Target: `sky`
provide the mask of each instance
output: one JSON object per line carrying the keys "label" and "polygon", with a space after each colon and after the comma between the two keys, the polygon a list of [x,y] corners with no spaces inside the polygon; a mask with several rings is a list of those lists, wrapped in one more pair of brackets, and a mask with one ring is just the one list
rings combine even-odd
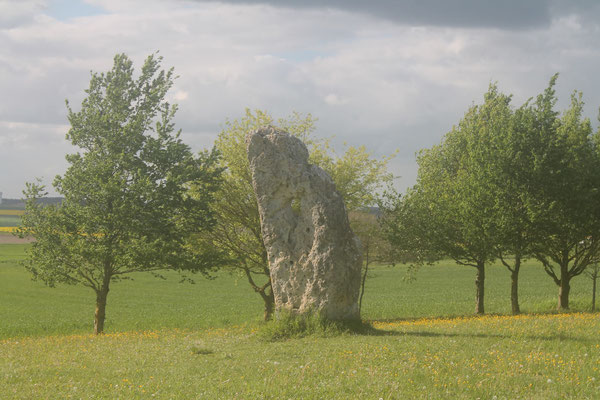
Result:
{"label": "sky", "polygon": [[396,187],[401,190],[414,184],[417,172],[416,152],[439,143],[473,103],[480,103],[490,83],[497,82],[501,91],[512,94],[515,107],[542,91],[554,73],[561,73],[557,84],[558,108],[565,109],[574,90],[582,91],[586,104],[585,113],[596,125],[600,96],[600,2],[595,0],[455,0],[220,0],[0,0],[0,190],[6,198],[20,198],[26,183],[40,178],[53,196],[52,179],[67,170],[66,154],[78,151],[64,138],[69,128],[65,99],[78,111],[92,72],[109,71],[115,53],[126,53],[138,68],[149,54],[159,51],[165,68],[174,67],[178,78],[168,97],[180,105],[175,124],[182,129],[182,139],[196,151],[211,147],[224,122],[242,117],[246,108],[266,110],[276,118],[296,112],[309,113],[318,119],[315,137],[332,138],[336,152],[342,154],[346,145],[365,145],[376,159],[398,151],[389,168],[397,176]]}

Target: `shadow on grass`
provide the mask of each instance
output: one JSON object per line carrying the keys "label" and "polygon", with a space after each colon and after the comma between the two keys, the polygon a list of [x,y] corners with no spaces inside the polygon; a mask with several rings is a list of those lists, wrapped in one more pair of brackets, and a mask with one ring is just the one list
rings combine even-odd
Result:
{"label": "shadow on grass", "polygon": [[393,323],[406,322],[427,321],[431,322],[442,321],[448,321],[459,320],[464,321],[490,319],[495,318],[517,319],[524,318],[534,318],[542,316],[554,316],[576,314],[600,314],[600,311],[593,312],[588,310],[569,310],[565,311],[549,310],[551,311],[528,313],[523,313],[515,315],[511,314],[492,313],[477,315],[479,314],[465,315],[443,315],[428,317],[416,317],[398,318],[380,319],[370,320],[369,323]]}
{"label": "shadow on grass", "polygon": [[373,336],[393,336],[400,337],[404,336],[427,337],[438,338],[436,337],[457,338],[506,339],[539,340],[546,341],[567,341],[584,343],[587,342],[593,342],[593,340],[588,338],[584,338],[561,334],[553,335],[517,335],[495,334],[471,333],[452,333],[442,332],[420,331],[413,331],[409,332],[403,331],[395,331],[372,328],[369,332],[361,333],[358,335]]}
{"label": "shadow on grass", "polygon": [[[553,316],[563,316],[576,313],[581,314],[582,312],[561,313],[553,312],[542,313],[513,315],[495,314],[425,318],[403,318],[367,321],[356,320],[336,321],[326,319],[318,313],[308,313],[303,315],[281,314],[277,319],[262,326],[259,330],[259,338],[268,341],[275,341],[300,338],[308,336],[331,337],[343,335],[370,336],[402,336],[459,338],[506,339],[585,342],[590,342],[590,339],[559,333],[547,335],[541,334],[524,335],[520,334],[465,332],[437,332],[428,328],[434,329],[436,323],[481,321],[486,322],[498,320],[510,322],[512,320],[526,320],[538,317]],[[397,329],[389,329],[372,326],[379,323],[386,324],[398,323]],[[412,329],[409,330],[401,329],[405,327]],[[599,313],[584,313],[589,315]]]}
{"label": "shadow on grass", "polygon": [[[590,342],[590,339],[568,335],[561,333],[550,335],[518,335],[486,333],[467,333],[445,332],[436,332],[423,330],[415,331],[403,331],[383,329],[374,327],[370,324],[364,324],[369,326],[369,328],[355,333],[372,336],[405,336],[428,337],[441,337],[454,338],[458,337],[471,338],[519,339],[528,340],[559,341],[586,342]],[[463,316],[438,317],[428,318],[401,318],[369,321],[372,323],[409,323],[414,322],[429,323],[454,321],[461,322],[483,320],[492,320],[495,318],[502,318],[509,321],[512,319],[527,319],[539,317],[554,316],[562,316],[572,314],[587,314],[594,315],[598,312],[587,312],[579,311],[561,312],[553,311],[539,313],[514,315],[498,314]]]}

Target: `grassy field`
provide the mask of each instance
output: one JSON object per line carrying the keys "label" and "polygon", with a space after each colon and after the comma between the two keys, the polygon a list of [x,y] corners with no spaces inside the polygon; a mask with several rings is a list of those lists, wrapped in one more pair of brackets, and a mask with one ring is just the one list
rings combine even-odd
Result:
{"label": "grassy field", "polygon": [[[535,263],[526,263],[521,276],[522,310],[532,314],[515,317],[504,315],[510,311],[508,272],[497,265],[487,270],[486,309],[492,315],[480,318],[470,316],[474,307],[474,269],[444,263],[421,270],[415,283],[402,282],[403,268],[377,267],[367,282],[363,316],[372,321],[374,329],[367,334],[307,338],[265,343],[255,332],[260,328],[261,302],[241,277],[221,273],[212,281],[198,277],[196,285],[178,283],[177,275],[169,275],[166,282],[140,274],[133,280],[113,284],[108,301],[106,335],[97,338],[91,335],[94,296],[90,289],[75,287],[46,288],[40,282],[33,282],[17,263],[27,245],[0,245],[0,399],[63,398],[220,398],[224,399],[295,398],[359,398],[392,399],[413,398],[528,399],[597,398],[600,391],[600,315],[587,313],[554,314],[557,288]],[[573,309],[584,312],[589,306],[591,281],[581,277],[573,281]]]}
{"label": "grassy field", "polygon": [[[243,279],[225,273],[212,281],[199,276],[192,276],[197,284],[181,283],[178,273],[166,274],[167,280],[158,279],[146,274],[133,274],[133,279],[112,284],[108,299],[106,327],[107,332],[172,328],[179,328],[195,330],[239,324],[255,320],[262,314],[261,302]],[[31,281],[30,275],[16,262],[23,258],[26,245],[0,245],[0,334],[0,338],[81,333],[91,332],[96,294],[86,287],[61,285],[55,288],[46,287],[43,283]]]}

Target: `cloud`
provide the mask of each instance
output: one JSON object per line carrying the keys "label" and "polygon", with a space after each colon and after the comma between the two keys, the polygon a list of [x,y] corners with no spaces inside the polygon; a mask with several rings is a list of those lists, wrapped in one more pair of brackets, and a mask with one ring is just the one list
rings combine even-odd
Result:
{"label": "cloud", "polygon": [[178,90],[172,97],[175,102],[179,103],[183,102],[188,98],[189,94],[189,93],[183,90]]}
{"label": "cloud", "polygon": [[[491,81],[498,81],[502,90],[514,93],[516,105],[543,90],[552,74],[562,72],[557,86],[562,106],[566,105],[571,89],[580,88],[589,106],[586,110],[593,119],[600,100],[600,80],[596,78],[600,57],[596,49],[600,33],[598,22],[583,11],[593,14],[597,8],[577,3],[573,6],[558,8],[551,2],[539,2],[545,22],[531,23],[532,29],[508,29],[508,23],[482,24],[467,22],[455,27],[433,11],[428,24],[404,22],[397,18],[377,17],[396,2],[364,2],[372,7],[362,12],[358,1],[341,4],[330,0],[325,8],[309,2],[310,7],[282,7],[261,3],[246,4],[190,1],[157,1],[89,0],[90,4],[107,12],[57,21],[32,2],[21,20],[15,17],[10,28],[0,28],[0,92],[9,94],[0,98],[1,169],[6,170],[19,159],[26,164],[26,170],[17,170],[9,183],[3,178],[1,190],[7,195],[19,196],[23,182],[39,175],[50,177],[65,170],[64,155],[74,150],[63,140],[66,123],[65,98],[78,110],[92,71],[110,70],[114,53],[127,52],[138,69],[147,55],[159,50],[166,67],[174,66],[178,77],[168,99],[180,105],[175,123],[183,130],[183,139],[196,150],[211,146],[225,119],[242,117],[245,107],[266,109],[276,117],[288,115],[294,110],[318,117],[317,135],[324,137],[335,135],[334,144],[365,145],[378,156],[401,150],[394,162],[395,174],[404,176],[401,186],[410,185],[416,174],[414,152],[439,142],[443,134],[456,124],[473,101],[479,102]],[[60,126],[61,137],[55,135]]]}
{"label": "cloud", "polygon": [[63,156],[74,151],[64,138],[69,126],[58,124],[42,124],[15,122],[0,121],[0,166],[4,172],[2,178],[0,191],[3,191],[6,198],[22,198],[21,193],[25,188],[25,182],[33,182],[40,177],[50,190],[50,184],[55,175],[65,172],[67,164]]}
{"label": "cloud", "polygon": [[325,96],[324,99],[325,102],[330,105],[341,105],[346,104],[350,101],[348,100],[350,99],[344,98],[334,93],[330,93]]}
{"label": "cloud", "polygon": [[548,25],[551,21],[550,8],[553,2],[549,0],[514,0],[492,1],[470,0],[374,0],[370,1],[358,0],[305,0],[301,1],[291,0],[196,0],[200,1],[220,1],[233,4],[268,4],[272,6],[300,9],[321,9],[330,8],[371,15],[405,25],[430,26],[493,28],[510,29],[530,29]]}
{"label": "cloud", "polygon": [[25,24],[33,22],[35,15],[39,14],[44,8],[47,2],[44,0],[0,0],[0,29],[8,29]]}

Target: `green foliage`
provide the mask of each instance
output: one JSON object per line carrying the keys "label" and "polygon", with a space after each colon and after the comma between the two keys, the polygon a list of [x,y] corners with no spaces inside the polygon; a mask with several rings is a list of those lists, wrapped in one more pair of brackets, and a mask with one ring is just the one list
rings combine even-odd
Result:
{"label": "green foliage", "polygon": [[[138,77],[134,77],[133,63],[123,53],[115,56],[113,69],[106,73],[93,73],[80,111],[74,112],[67,103],[70,128],[67,137],[80,151],[66,156],[70,165],[63,176],[57,176],[54,181],[55,190],[64,198],[63,203],[44,206],[36,200],[44,196],[44,187],[34,183],[27,184],[27,203],[19,235],[36,237],[25,264],[34,277],[53,287],[56,283],[79,284],[93,289],[97,296],[96,329],[102,331],[103,315],[110,282],[118,280],[133,272],[172,269],[201,271],[209,266],[209,255],[189,251],[188,237],[209,229],[215,224],[209,207],[213,192],[218,188],[220,169],[214,167],[218,158],[216,152],[205,152],[196,158],[174,130],[173,118],[178,107],[163,100],[174,82],[173,69],[166,71],[160,68],[161,58],[152,55],[147,58]],[[194,199],[187,194],[191,185],[202,188]]]}
{"label": "green foliage", "polygon": [[571,279],[583,273],[586,268],[600,259],[600,196],[600,155],[597,148],[598,134],[593,134],[589,119],[582,117],[583,108],[582,93],[573,92],[570,107],[561,114],[553,110],[556,101],[554,86],[558,76],[554,76],[545,92],[538,96],[534,104],[522,107],[521,113],[528,115],[522,126],[528,132],[530,140],[527,150],[529,157],[527,169],[530,176],[526,190],[526,203],[533,238],[532,253],[544,266],[546,272],[559,288],[558,309],[568,309]]}
{"label": "green foliage", "polygon": [[373,158],[372,154],[368,152],[365,146],[354,147],[349,145],[341,157],[336,155],[328,141],[314,143],[309,149],[310,153],[310,161],[324,169],[331,177],[336,185],[336,189],[342,197],[348,211],[359,210],[376,204],[378,192],[383,189],[389,188],[393,180],[393,175],[387,171],[387,165],[395,154],[378,159]]}
{"label": "green foliage", "polygon": [[510,114],[507,108],[510,98],[497,93],[495,86],[491,86],[482,106],[472,106],[457,126],[445,136],[441,145],[421,152],[418,159],[419,165],[418,184],[409,195],[414,197],[430,216],[426,223],[428,230],[425,239],[432,246],[432,250],[449,256],[459,263],[475,266],[493,260],[495,240],[493,233],[495,193],[490,185],[488,170],[493,167],[493,150],[489,145],[491,138],[501,133],[506,127]]}
{"label": "green foliage", "polygon": [[445,135],[441,144],[421,151],[418,157],[419,166],[417,184],[403,197],[392,197],[384,214],[384,224],[388,238],[400,254],[400,258],[415,257],[418,264],[428,262],[437,255],[449,257],[459,264],[476,268],[476,312],[484,313],[484,297],[485,265],[497,257],[498,245],[496,207],[498,194],[494,186],[494,172],[499,162],[494,144],[495,138],[500,137],[510,126],[512,112],[509,107],[510,97],[499,93],[495,85],[491,85],[484,97],[484,104],[471,106],[457,126]]}

